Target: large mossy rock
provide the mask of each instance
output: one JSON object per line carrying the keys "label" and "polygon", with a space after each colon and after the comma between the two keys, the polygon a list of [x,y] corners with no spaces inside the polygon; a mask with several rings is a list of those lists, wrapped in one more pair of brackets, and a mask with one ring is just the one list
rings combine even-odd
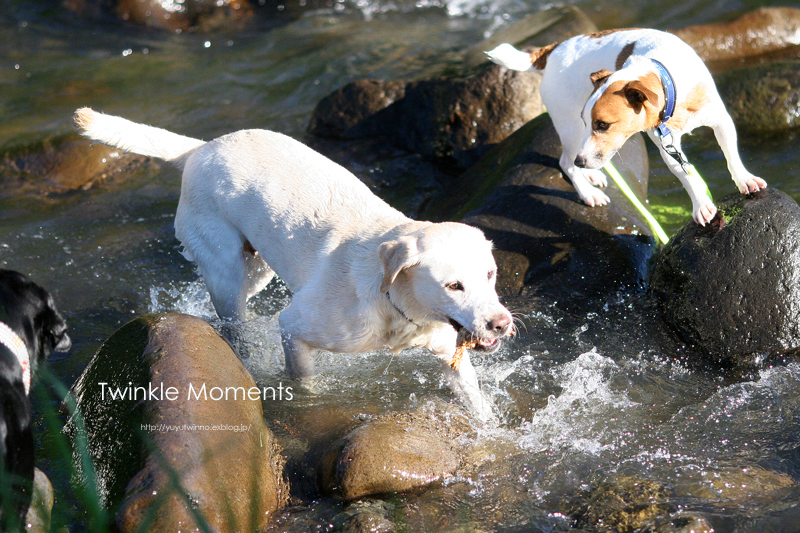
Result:
{"label": "large mossy rock", "polygon": [[[532,121],[496,147],[462,176],[457,184],[432,200],[422,217],[437,220],[459,220],[481,228],[494,243],[498,269],[498,290],[507,295],[551,290],[563,295],[575,293],[590,295],[618,288],[623,284],[643,282],[652,248],[651,231],[635,208],[615,185],[610,184],[606,191],[612,201],[606,207],[589,207],[582,203],[574,189],[562,174],[558,162],[561,152],[560,141],[548,114]],[[637,133],[612,161],[641,201],[645,201],[649,166],[642,136]]]}
{"label": "large mossy rock", "polygon": [[732,70],[716,77],[717,87],[727,109],[740,131],[759,132],[778,132],[800,127],[800,60],[792,61],[777,61],[764,64],[758,64]]}
{"label": "large mossy rock", "polygon": [[[289,494],[283,478],[283,461],[275,439],[264,423],[261,399],[248,393],[257,385],[226,342],[204,320],[186,315],[148,315],[124,325],[102,345],[72,389],[82,421],[73,415],[64,430],[76,444],[83,433],[96,474],[92,480],[84,469],[82,482],[95,483],[104,507],[114,515],[118,531],[168,532],[197,529],[200,520],[218,532],[255,531],[265,527],[269,518],[284,504]],[[148,392],[137,390],[137,400],[130,399],[135,387],[144,387]],[[110,392],[119,388],[124,396],[113,398]],[[80,447],[76,447],[76,465],[81,465]],[[207,394],[196,395],[204,387]],[[177,393],[169,395],[171,386]]]}
{"label": "large mossy rock", "polygon": [[735,194],[722,199],[717,205],[721,216],[705,227],[690,222],[677,233],[659,254],[651,277],[650,292],[658,298],[665,319],[684,340],[705,352],[714,360],[725,363],[745,364],[761,357],[793,353],[800,350],[800,207],[790,196],[774,188],[769,188],[749,196]]}

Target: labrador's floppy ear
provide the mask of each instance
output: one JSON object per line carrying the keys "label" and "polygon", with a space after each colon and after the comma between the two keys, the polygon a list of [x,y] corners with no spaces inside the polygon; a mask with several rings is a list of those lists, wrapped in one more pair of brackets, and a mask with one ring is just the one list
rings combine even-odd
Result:
{"label": "labrador's floppy ear", "polygon": [[405,236],[396,240],[384,242],[379,246],[378,253],[384,272],[383,279],[379,290],[383,293],[387,292],[398,275],[403,270],[411,267],[418,263],[418,255],[417,240],[415,237]]}

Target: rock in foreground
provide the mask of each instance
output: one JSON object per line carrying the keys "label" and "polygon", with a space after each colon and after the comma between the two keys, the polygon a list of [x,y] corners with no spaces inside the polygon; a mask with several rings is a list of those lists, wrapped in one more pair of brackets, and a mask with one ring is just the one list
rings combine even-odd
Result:
{"label": "rock in foreground", "polygon": [[[228,345],[204,320],[186,315],[151,315],[134,320],[120,329],[103,344],[72,390],[82,415],[89,452],[95,468],[97,489],[106,508],[116,515],[116,528],[120,531],[167,532],[198,529],[198,518],[217,532],[253,531],[262,529],[288,496],[282,475],[283,462],[273,436],[264,423],[260,396],[250,398],[244,393],[257,385]],[[65,429],[74,442],[80,425],[74,416]],[[137,390],[139,401],[128,399],[136,386],[156,391],[142,400],[143,391]],[[110,391],[118,388],[129,396],[112,398]],[[204,387],[207,394],[190,395]],[[170,386],[177,392],[170,396]]]}

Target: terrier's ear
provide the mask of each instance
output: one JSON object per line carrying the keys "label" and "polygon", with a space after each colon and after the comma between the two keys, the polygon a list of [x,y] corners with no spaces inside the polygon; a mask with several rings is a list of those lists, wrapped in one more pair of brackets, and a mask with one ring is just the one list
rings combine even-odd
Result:
{"label": "terrier's ear", "polygon": [[417,240],[415,237],[405,236],[396,240],[384,242],[379,246],[378,253],[384,272],[383,279],[379,290],[383,293],[387,292],[401,271],[418,264],[418,258],[419,252],[417,246]]}
{"label": "terrier's ear", "polygon": [[613,73],[605,69],[590,74],[590,79],[595,89],[599,88],[606,80]]}
{"label": "terrier's ear", "polygon": [[659,95],[640,80],[633,80],[625,85],[623,92],[626,99],[636,112],[638,113],[645,104],[650,104],[656,108],[660,108],[660,99]]}

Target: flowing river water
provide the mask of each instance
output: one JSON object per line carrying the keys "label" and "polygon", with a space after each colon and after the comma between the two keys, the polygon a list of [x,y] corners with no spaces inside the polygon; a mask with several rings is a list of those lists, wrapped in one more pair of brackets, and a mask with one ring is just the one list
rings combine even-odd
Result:
{"label": "flowing river water", "polygon": [[[580,309],[566,308],[546,299],[510,303],[526,325],[519,338],[496,354],[474,358],[482,382],[497,408],[499,425],[477,428],[477,438],[499,466],[478,477],[452,479],[426,492],[395,496],[381,503],[400,531],[558,531],[572,528],[564,502],[614,475],[656,479],[672,487],[674,510],[701,513],[717,531],[800,531],[800,363],[768,364],[742,375],[683,358],[679,343],[652,343],[653,318],[638,293],[621,292]],[[66,14],[50,2],[3,2],[0,23],[0,147],[39,141],[70,132],[70,114],[82,105],[204,139],[242,128],[274,129],[304,141],[310,114],[319,100],[335,89],[358,78],[412,79],[456,67],[459,52],[548,3],[537,0],[360,0],[355,3],[338,1],[276,28],[230,33],[173,33],[87,20]],[[54,354],[48,366],[69,387],[104,340],[129,319],[148,312],[181,311],[215,320],[202,282],[179,253],[172,226],[180,185],[179,173],[166,165],[146,168],[121,180],[110,179],[88,190],[43,197],[0,196],[0,265],[27,273],[51,291],[68,320],[75,347],[68,355]],[[314,394],[300,393],[290,402],[264,403],[268,426],[287,425],[312,413],[375,413],[422,407],[436,399],[453,401],[432,356],[413,350],[394,356],[387,352],[343,356],[319,355],[320,377]],[[597,0],[576,2],[600,28],[628,26],[672,28],[724,19],[759,6],[757,0],[731,3],[702,0],[674,2]],[[279,283],[253,299],[246,329],[250,355],[246,363],[260,383],[273,384],[284,378],[276,314],[290,298]],[[745,165],[770,183],[800,200],[800,136],[790,133],[766,137],[743,136],[740,143]],[[688,222],[690,204],[686,193],[651,148],[650,202],[669,233]],[[716,198],[734,192],[722,155],[709,132],[700,132],[684,141],[685,151],[707,179]],[[41,427],[39,461],[56,485],[56,523],[81,531],[85,517]],[[328,530],[343,504],[321,498],[290,509],[279,516],[275,530]],[[376,168],[343,159],[356,174],[369,181]]]}

